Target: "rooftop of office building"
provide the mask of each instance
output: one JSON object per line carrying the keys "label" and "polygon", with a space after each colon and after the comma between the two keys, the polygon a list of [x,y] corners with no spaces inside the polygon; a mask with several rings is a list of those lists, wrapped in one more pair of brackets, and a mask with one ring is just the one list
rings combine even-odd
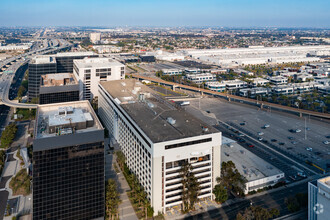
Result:
{"label": "rooftop of office building", "polygon": [[93,109],[88,101],[79,101],[77,102],[70,102],[51,104],[43,105],[39,105],[37,109],[36,121],[35,132],[35,139],[39,139],[44,138],[64,135],[87,132],[97,130],[103,129]]}
{"label": "rooftop of office building", "polygon": [[262,159],[251,152],[247,150],[234,141],[228,138],[222,137],[222,145],[223,143],[222,152],[222,161],[233,161],[236,166],[239,172],[246,178],[248,182],[279,174],[283,172]]}
{"label": "rooftop of office building", "polygon": [[48,55],[41,55],[34,57],[30,62],[30,63],[35,64],[45,64],[56,63],[56,59],[52,56]]}
{"label": "rooftop of office building", "polygon": [[320,178],[317,182],[321,184],[329,190],[330,190],[330,176],[326,176],[328,177],[325,177],[321,179]]}
{"label": "rooftop of office building", "polygon": [[111,58],[83,58],[85,59],[75,60],[74,61],[75,65],[79,68],[84,68],[101,67],[109,67],[120,66],[124,66],[123,64]]}
{"label": "rooftop of office building", "polygon": [[91,51],[87,51],[85,52],[68,52],[58,53],[54,56],[59,57],[67,57],[82,56],[88,56],[97,55],[93,52]]}
{"label": "rooftop of office building", "polygon": [[125,80],[121,80],[102,82],[100,83],[106,91],[114,98],[115,102],[121,106],[134,121],[154,143],[167,141],[220,132],[218,130],[191,115],[183,109],[166,100],[158,93],[135,79],[127,79]]}
{"label": "rooftop of office building", "polygon": [[46,74],[41,76],[42,80],[41,81],[41,86],[47,87],[58,86],[73,85],[78,84],[77,80],[76,79],[72,73],[59,73],[57,74]]}

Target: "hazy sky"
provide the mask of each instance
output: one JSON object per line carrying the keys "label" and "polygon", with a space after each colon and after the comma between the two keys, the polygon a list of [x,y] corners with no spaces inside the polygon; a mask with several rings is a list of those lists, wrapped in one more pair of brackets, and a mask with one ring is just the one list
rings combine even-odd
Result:
{"label": "hazy sky", "polygon": [[0,0],[0,26],[122,26],[126,25],[131,26],[212,26],[237,27],[330,27],[330,0],[229,0],[118,0],[114,1],[110,0],[20,0]]}

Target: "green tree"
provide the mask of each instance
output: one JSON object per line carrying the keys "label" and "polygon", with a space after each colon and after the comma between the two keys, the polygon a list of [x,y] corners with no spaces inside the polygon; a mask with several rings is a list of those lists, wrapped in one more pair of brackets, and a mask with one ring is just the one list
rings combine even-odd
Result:
{"label": "green tree", "polygon": [[235,164],[231,161],[227,161],[229,162],[224,162],[222,163],[221,172],[221,182],[225,188],[229,191],[233,191],[235,193],[240,196],[244,196],[244,195],[246,180],[239,172],[236,168]]}
{"label": "green tree", "polygon": [[286,204],[289,211],[291,212],[295,212],[300,210],[300,205],[296,197],[288,197],[290,198],[285,198],[285,204]]}
{"label": "green tree", "polygon": [[242,213],[241,212],[237,214],[236,219],[239,220],[266,220],[279,216],[280,213],[278,209],[270,209],[270,210],[263,208],[259,206],[252,206],[248,208]]}
{"label": "green tree", "polygon": [[217,184],[216,186],[215,184],[215,188],[214,186],[213,192],[215,196],[215,201],[219,203],[221,203],[225,202],[228,198],[228,194],[226,188],[221,184]]}
{"label": "green tree", "polygon": [[8,148],[11,144],[16,136],[17,128],[16,124],[13,123],[6,126],[4,131],[2,132],[1,139],[0,138],[1,143],[0,147],[3,148]]}
{"label": "green tree", "polygon": [[185,161],[182,166],[180,172],[182,176],[182,180],[181,181],[183,189],[182,190],[182,208],[183,212],[188,212],[189,210],[193,210],[195,204],[198,200],[198,195],[200,191],[200,184],[194,174],[192,165]]}
{"label": "green tree", "polygon": [[18,90],[17,95],[19,98],[23,96],[26,90],[24,86],[21,85]]}
{"label": "green tree", "polygon": [[106,218],[110,220],[111,219],[118,219],[118,208],[121,201],[120,202],[119,194],[117,189],[117,185],[114,179],[109,179],[106,184]]}

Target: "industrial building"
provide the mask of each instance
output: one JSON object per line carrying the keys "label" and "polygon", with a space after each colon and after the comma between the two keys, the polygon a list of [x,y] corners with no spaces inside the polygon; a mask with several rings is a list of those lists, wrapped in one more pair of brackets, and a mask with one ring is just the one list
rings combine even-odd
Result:
{"label": "industrial building", "polygon": [[328,220],[330,215],[330,208],[329,210],[330,204],[330,176],[328,176],[308,183],[308,220]]}
{"label": "industrial building", "polygon": [[189,162],[193,167],[193,172],[198,179],[201,187],[199,198],[208,198],[213,199],[212,189],[216,183],[216,178],[220,176],[221,134],[218,130],[189,114],[184,109],[180,109],[172,103],[164,99],[155,91],[138,81],[133,79],[115,81],[101,82],[99,86],[98,112],[111,137],[117,141],[126,158],[128,168],[136,175],[140,183],[143,187],[154,210],[154,213],[163,212],[172,207],[182,204],[182,186],[180,174],[180,169],[184,163]]}
{"label": "industrial building", "polygon": [[65,219],[69,220],[74,219],[104,219],[105,208],[104,199],[105,182],[104,171],[104,130],[96,115],[88,101],[73,102],[39,105],[37,109],[36,120],[34,131],[33,150],[33,220],[50,219]]}
{"label": "industrial building", "polygon": [[284,178],[284,173],[280,170],[265,161],[251,152],[247,150],[234,141],[228,138],[222,137],[222,141],[221,158],[222,162],[226,162],[231,161],[235,164],[237,169],[239,173],[243,175],[247,181],[246,183],[245,194],[252,191],[260,189],[265,187],[274,185]]}
{"label": "industrial building", "polygon": [[72,73],[60,73],[56,74],[47,74],[41,76],[41,82],[39,94],[39,104],[47,104],[63,102],[79,101],[79,85],[76,79]]}
{"label": "industrial building", "polygon": [[330,45],[321,45],[319,46],[299,46],[277,47],[268,47],[246,48],[237,48],[215,49],[202,49],[198,50],[194,49],[189,49],[181,51],[183,55],[192,57],[206,63],[219,65],[228,67],[245,65],[266,64],[284,63],[291,62],[310,62],[319,61],[320,59],[316,56],[320,54],[325,55],[330,55]]}
{"label": "industrial building", "polygon": [[92,100],[93,98],[98,96],[98,86],[99,82],[105,81],[125,79],[125,65],[113,59],[109,58],[86,58],[79,60],[74,60],[74,68],[73,72],[75,76],[79,81],[79,85],[80,95],[79,93],[80,100]]}

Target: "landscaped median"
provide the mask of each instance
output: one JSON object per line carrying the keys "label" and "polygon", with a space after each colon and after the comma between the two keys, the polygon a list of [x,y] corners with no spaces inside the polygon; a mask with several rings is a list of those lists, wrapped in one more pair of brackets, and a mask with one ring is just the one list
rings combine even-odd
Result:
{"label": "landscaped median", "polygon": [[9,186],[12,190],[13,192],[13,196],[20,195],[26,196],[30,194],[32,192],[30,191],[31,185],[31,177],[27,174],[26,169],[21,169],[16,175],[16,176],[12,178],[9,184]]}

